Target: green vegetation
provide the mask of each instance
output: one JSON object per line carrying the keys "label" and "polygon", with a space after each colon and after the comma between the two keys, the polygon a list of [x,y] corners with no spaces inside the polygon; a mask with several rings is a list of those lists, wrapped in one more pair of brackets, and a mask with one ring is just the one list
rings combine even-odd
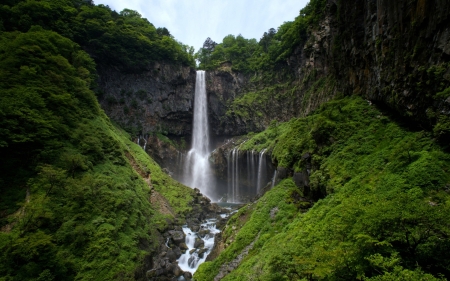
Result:
{"label": "green vegetation", "polygon": [[[258,134],[252,134],[250,139],[241,145],[241,149],[258,149],[269,148],[274,162],[283,167],[299,171],[306,169],[303,156],[306,152],[311,154],[310,195],[304,194],[287,178],[252,205],[245,207],[231,218],[224,232],[227,247],[216,260],[201,265],[195,276],[196,280],[210,280],[218,273],[221,264],[231,261],[248,245],[254,241],[254,246],[238,268],[227,275],[223,280],[436,280],[450,277],[450,226],[447,219],[450,215],[449,177],[450,157],[435,144],[426,131],[410,132],[400,127],[369,103],[358,97],[347,97],[324,104],[317,112],[306,118],[298,118],[282,124],[274,124],[267,130]],[[322,198],[306,213],[302,211],[302,197]],[[269,216],[276,206],[278,211],[274,218]]]}
{"label": "green vegetation", "polygon": [[[0,166],[0,280],[134,280],[136,272],[142,271],[144,258],[152,253],[158,245],[156,238],[157,230],[162,230],[171,222],[190,211],[194,191],[176,182],[161,171],[158,165],[146,155],[139,146],[130,141],[130,136],[113,126],[100,108],[92,89],[95,67],[93,60],[77,44],[57,33],[34,25],[25,33],[18,31],[2,32],[0,38],[0,153]],[[151,204],[150,197],[156,194],[168,202],[169,211],[161,213],[159,204]],[[28,4],[53,6],[46,2],[18,2],[18,6]]]}
{"label": "green vegetation", "polygon": [[79,44],[93,56],[98,63],[114,65],[126,71],[139,71],[146,68],[151,61],[167,61],[186,65],[195,66],[193,48],[176,41],[166,28],[156,28],[136,11],[126,9],[118,13],[103,5],[91,5],[82,0],[45,0],[41,1],[29,0],[11,0],[0,6],[0,31],[16,31],[27,32],[33,25],[38,25],[47,30],[51,30]]}
{"label": "green vegetation", "polygon": [[267,32],[265,32],[259,42],[254,39],[246,39],[240,35],[236,36],[232,35],[228,35],[218,44],[209,38],[205,42],[202,48],[196,53],[196,58],[200,61],[199,68],[208,70],[218,68],[225,62],[231,62],[233,70],[244,72],[271,70],[280,65],[285,65],[285,61],[292,53],[296,47],[306,42],[307,36],[307,30],[309,26],[317,24],[324,12],[327,0],[312,0],[300,12],[299,16],[292,22],[285,22],[276,30],[272,28]]}

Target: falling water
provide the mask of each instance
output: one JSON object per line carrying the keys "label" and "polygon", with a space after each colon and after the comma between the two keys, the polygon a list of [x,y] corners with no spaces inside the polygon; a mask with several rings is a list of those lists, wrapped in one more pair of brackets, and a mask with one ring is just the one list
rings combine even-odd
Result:
{"label": "falling water", "polygon": [[184,182],[189,186],[193,188],[198,188],[205,195],[211,198],[211,191],[210,187],[212,184],[211,170],[208,157],[210,153],[209,142],[209,133],[207,113],[207,99],[205,81],[205,71],[197,71],[195,91],[194,113],[193,124],[192,146],[191,149],[186,156]]}
{"label": "falling water", "polygon": [[[214,238],[216,234],[220,232],[220,230],[216,228],[216,219],[208,219],[205,223],[201,224],[201,230],[207,230],[207,234],[202,237],[197,233],[193,231],[186,226],[183,226],[183,232],[185,233],[186,237],[185,243],[188,248],[184,254],[179,257],[178,263],[179,267],[184,271],[188,271],[194,273],[197,269],[200,264],[204,262],[211,251],[214,245]],[[203,240],[204,244],[203,251],[195,248],[195,240],[199,238]]]}
{"label": "falling water", "polygon": [[267,166],[266,165],[264,154],[266,151],[266,149],[263,149],[259,154],[258,174],[257,181],[257,194],[259,194],[260,193],[263,182],[263,167]]}
{"label": "falling water", "polygon": [[227,202],[234,203],[244,202],[250,200],[262,190],[271,179],[269,176],[273,169],[271,165],[267,160],[267,148],[259,152],[253,150],[251,151],[240,151],[238,146],[233,148],[234,149],[229,150],[227,159],[228,175],[228,191]]}
{"label": "falling water", "polygon": [[277,174],[277,170],[275,170],[274,173],[272,180],[271,187],[272,189],[275,185]]}
{"label": "falling water", "polygon": [[228,199],[227,201],[231,203],[237,203],[239,184],[239,164],[238,166],[239,150],[235,148],[229,152],[229,157],[228,174],[231,175],[228,182]]}
{"label": "falling water", "polygon": [[[138,137],[136,143],[144,149],[145,152],[146,149],[148,135],[138,135]],[[141,136],[143,141],[144,141],[144,145],[142,147],[141,144]]]}

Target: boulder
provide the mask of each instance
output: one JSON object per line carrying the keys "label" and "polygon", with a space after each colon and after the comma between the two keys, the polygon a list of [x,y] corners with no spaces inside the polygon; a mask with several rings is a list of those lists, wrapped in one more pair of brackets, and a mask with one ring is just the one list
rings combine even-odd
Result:
{"label": "boulder", "polygon": [[[177,247],[173,249],[173,251],[177,259],[182,255],[181,251],[179,247]],[[184,244],[186,247],[186,244],[185,243],[181,243]]]}
{"label": "boulder", "polygon": [[170,262],[175,262],[177,258],[177,257],[176,253],[172,250],[170,250],[167,252],[167,256]]}
{"label": "boulder", "polygon": [[187,280],[188,280],[188,281],[192,279],[192,274],[191,273],[186,271],[186,272],[183,273],[183,277]]}
{"label": "boulder", "polygon": [[194,244],[194,248],[198,249],[199,248],[203,248],[204,246],[204,241],[202,239],[198,238],[197,237]]}
{"label": "boulder", "polygon": [[198,235],[202,238],[203,238],[208,234],[210,233],[210,230],[206,228],[201,228],[203,229],[199,230]]}
{"label": "boulder", "polygon": [[172,230],[168,232],[171,236],[171,238],[176,245],[180,245],[180,243],[184,243],[185,241],[185,234],[183,233],[185,232]]}
{"label": "boulder", "polygon": [[179,265],[175,266],[173,270],[173,274],[177,277],[181,276],[183,273],[183,272],[179,266],[177,266]]}
{"label": "boulder", "polygon": [[198,256],[201,258],[203,258],[205,253],[207,252],[207,248],[202,248],[204,249],[200,249],[198,252]]}
{"label": "boulder", "polygon": [[184,243],[180,243],[179,248],[181,251],[185,251],[189,249],[187,245],[183,242]]}

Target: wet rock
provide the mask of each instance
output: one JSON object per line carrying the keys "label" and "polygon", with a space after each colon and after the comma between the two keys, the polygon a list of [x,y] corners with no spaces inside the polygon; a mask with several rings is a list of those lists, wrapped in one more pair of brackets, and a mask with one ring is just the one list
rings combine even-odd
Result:
{"label": "wet rock", "polygon": [[279,166],[278,168],[277,166],[277,177],[280,179],[284,179],[288,177],[290,172],[289,169]]}
{"label": "wet rock", "polygon": [[210,233],[210,230],[206,228],[201,228],[203,229],[199,230],[198,235],[202,238],[203,238],[208,234]]}
{"label": "wet rock", "polygon": [[194,225],[190,225],[192,226],[190,227],[192,231],[197,232],[200,230],[200,225],[198,224],[192,224]]}
{"label": "wet rock", "polygon": [[204,249],[200,249],[198,252],[198,254],[199,258],[203,258],[205,253],[206,253],[208,249],[206,248],[202,248]]}
{"label": "wet rock", "polygon": [[297,187],[299,187],[299,188],[304,196],[308,196],[310,192],[310,184],[308,172],[306,171],[307,170],[295,173],[294,172],[293,179],[293,180]]}
{"label": "wet rock", "polygon": [[184,243],[180,243],[179,247],[181,251],[185,251],[189,249],[187,245]]}
{"label": "wet rock", "polygon": [[177,256],[175,252],[173,250],[169,250],[167,253],[167,258],[168,258],[170,262],[175,262],[177,260]]}
{"label": "wet rock", "polygon": [[173,272],[174,276],[178,277],[182,275],[183,274],[183,270],[181,270],[181,269],[178,265],[174,267]]}
{"label": "wet rock", "polygon": [[171,230],[173,231],[169,231],[169,235],[170,234],[173,241],[176,245],[178,245],[185,242],[185,236],[184,232],[180,231],[179,231]]}
{"label": "wet rock", "polygon": [[202,239],[198,238],[197,237],[194,244],[194,248],[196,248],[196,249],[204,247],[204,241]]}
{"label": "wet rock", "polygon": [[173,250],[173,254],[174,253],[176,258],[178,258],[182,255],[181,250],[179,247],[177,247]]}
{"label": "wet rock", "polygon": [[184,272],[183,275],[184,278],[189,281],[190,280],[192,279],[192,274],[189,272]]}

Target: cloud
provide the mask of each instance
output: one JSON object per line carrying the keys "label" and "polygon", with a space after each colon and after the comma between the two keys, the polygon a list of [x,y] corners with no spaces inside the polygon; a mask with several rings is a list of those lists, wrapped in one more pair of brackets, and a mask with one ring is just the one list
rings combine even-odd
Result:
{"label": "cloud", "polygon": [[217,42],[221,42],[224,37],[230,34],[236,35],[241,34],[246,38],[256,38],[258,41],[269,28],[276,28],[286,21],[293,21],[301,9],[307,4],[308,0],[286,0],[282,1],[276,0],[193,0],[123,0],[94,0],[95,4],[104,4],[119,12],[125,8],[136,10],[157,27],[166,27],[177,40],[185,44],[192,46],[197,50],[201,47],[206,38],[210,37]]}

